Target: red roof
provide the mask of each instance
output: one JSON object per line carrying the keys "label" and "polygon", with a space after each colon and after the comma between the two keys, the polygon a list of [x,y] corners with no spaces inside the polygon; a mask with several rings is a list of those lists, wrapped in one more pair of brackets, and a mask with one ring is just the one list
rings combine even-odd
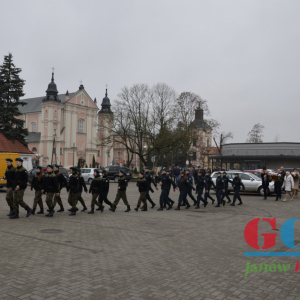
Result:
{"label": "red roof", "polygon": [[27,154],[34,154],[29,149],[18,141],[16,140],[11,140],[7,139],[4,135],[0,133],[0,152],[18,153]]}

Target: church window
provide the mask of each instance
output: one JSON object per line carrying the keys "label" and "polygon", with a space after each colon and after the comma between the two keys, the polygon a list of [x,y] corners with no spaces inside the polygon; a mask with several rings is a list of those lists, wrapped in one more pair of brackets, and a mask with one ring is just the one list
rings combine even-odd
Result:
{"label": "church window", "polygon": [[54,129],[53,135],[56,136],[56,129]]}
{"label": "church window", "polygon": [[79,119],[78,122],[78,131],[79,133],[83,133],[84,131],[84,120],[83,119]]}
{"label": "church window", "polygon": [[82,99],[81,103],[82,107],[84,105],[84,101]]}
{"label": "church window", "polygon": [[63,155],[63,148],[60,148],[60,155]]}
{"label": "church window", "polygon": [[37,152],[37,151],[36,147],[33,147],[32,150],[32,152]]}
{"label": "church window", "polygon": [[100,157],[101,155],[101,150],[98,150],[97,152],[97,156]]}
{"label": "church window", "polygon": [[36,132],[36,122],[32,122],[31,125],[31,132]]}

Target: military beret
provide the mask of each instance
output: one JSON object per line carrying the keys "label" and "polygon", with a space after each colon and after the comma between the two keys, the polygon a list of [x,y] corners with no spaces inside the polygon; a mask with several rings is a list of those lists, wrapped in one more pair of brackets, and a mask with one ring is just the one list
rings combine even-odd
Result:
{"label": "military beret", "polygon": [[105,169],[101,172],[106,173],[107,173],[107,171]]}
{"label": "military beret", "polygon": [[168,173],[172,171],[170,169],[166,169],[167,174]]}
{"label": "military beret", "polygon": [[221,174],[220,170],[218,173],[217,171],[217,174]]}
{"label": "military beret", "polygon": [[54,164],[53,167],[59,168],[59,165],[58,164]]}
{"label": "military beret", "polygon": [[161,171],[166,171],[166,168],[162,168]]}
{"label": "military beret", "polygon": [[42,170],[45,172],[48,170],[45,168]]}
{"label": "military beret", "polygon": [[[94,169],[94,172],[99,173],[100,173],[100,170],[98,169]],[[78,170],[77,167],[76,170]]]}
{"label": "military beret", "polygon": [[198,168],[201,168],[201,166],[198,166]]}
{"label": "military beret", "polygon": [[239,173],[234,173],[234,175],[239,175]]}
{"label": "military beret", "polygon": [[4,159],[9,162],[13,162],[13,160],[9,158]]}
{"label": "military beret", "polygon": [[70,167],[70,170],[75,170],[75,172],[77,168],[75,167]]}
{"label": "military beret", "polygon": [[139,171],[140,174],[144,176],[145,174],[145,173],[141,171],[140,173]]}
{"label": "military beret", "polygon": [[125,171],[121,169],[120,172],[121,173],[125,175],[127,173]]}
{"label": "military beret", "polygon": [[53,165],[47,165],[47,168],[49,168],[53,169]]}
{"label": "military beret", "polygon": [[190,170],[188,169],[186,169],[184,170],[190,172]]}
{"label": "military beret", "polygon": [[37,166],[37,170],[38,169],[42,170],[43,169],[42,166]]}
{"label": "military beret", "polygon": [[198,173],[202,174],[201,170],[198,170]]}
{"label": "military beret", "polygon": [[147,170],[145,169],[151,169],[147,166],[143,169]]}
{"label": "military beret", "polygon": [[19,158],[16,158],[15,161],[18,161],[23,162],[23,159]]}
{"label": "military beret", "polygon": [[228,173],[224,171],[223,174],[227,174]]}
{"label": "military beret", "polygon": [[184,171],[181,171],[180,174],[185,174]]}
{"label": "military beret", "polygon": [[208,170],[207,169],[206,174],[210,174],[210,171]]}
{"label": "military beret", "polygon": [[77,173],[78,172],[81,172],[81,169],[80,168],[76,168]]}

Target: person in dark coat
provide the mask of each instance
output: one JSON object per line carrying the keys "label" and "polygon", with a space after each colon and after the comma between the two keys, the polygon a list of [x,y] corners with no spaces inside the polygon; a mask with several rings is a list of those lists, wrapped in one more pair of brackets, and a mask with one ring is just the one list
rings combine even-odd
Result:
{"label": "person in dark coat", "polygon": [[223,203],[223,207],[224,206],[226,202],[223,200],[222,199],[222,195],[225,191],[225,181],[223,177],[221,176],[221,172],[218,172],[217,174],[218,178],[217,176],[215,187],[216,185],[216,193],[218,204],[214,207],[220,207],[221,203]]}
{"label": "person in dark coat", "polygon": [[83,190],[84,190],[86,194],[88,190],[87,189],[83,176],[81,174],[81,169],[79,168],[77,168],[77,174],[79,178],[79,189],[77,201],[76,206],[79,200],[83,207],[82,212],[83,212],[88,209],[87,208],[84,199],[82,198],[82,194]]}
{"label": "person in dark coat", "polygon": [[141,211],[147,211],[147,206],[146,195],[149,190],[153,193],[154,191],[149,184],[145,178],[145,174],[144,172],[140,172],[139,174],[139,178],[136,185],[137,185],[140,195],[137,205],[137,207],[133,210],[138,211],[141,205],[141,203],[143,203],[143,207],[142,207]]}
{"label": "person in dark coat", "polygon": [[35,196],[32,210],[32,214],[34,215],[37,207],[38,204],[40,208],[40,211],[36,213],[39,214],[44,214],[44,211],[42,199],[42,193],[44,177],[42,169],[44,169],[40,166],[37,166],[36,171],[36,175],[33,177],[31,185],[31,192],[34,188],[35,192]]}
{"label": "person in dark coat", "polygon": [[[277,200],[281,199],[281,193],[282,181],[282,177],[280,181],[275,181],[274,184],[274,189],[276,196],[276,197],[275,201],[279,201]],[[281,174],[281,170],[279,168],[277,171],[277,175],[282,176]],[[284,173],[285,175],[285,172]]]}
{"label": "person in dark coat", "polygon": [[222,195],[222,200],[223,202],[225,197],[226,197],[228,201],[226,202],[229,203],[231,202],[230,196],[229,198],[228,194],[228,184],[230,181],[228,177],[227,178],[227,174],[225,170],[223,173],[223,177],[225,184],[225,190],[223,194]]}
{"label": "person in dark coat", "polygon": [[269,175],[266,168],[263,168],[263,173],[261,175],[262,181],[262,185],[264,193],[264,200],[267,200],[267,196],[269,184]]}
{"label": "person in dark coat", "polygon": [[238,206],[243,204],[239,193],[240,193],[241,187],[245,190],[245,187],[242,181],[239,177],[239,174],[237,173],[235,173],[235,178],[231,181],[234,191],[234,193],[233,202],[229,205],[234,206],[235,206],[235,202],[238,198],[239,202]]}
{"label": "person in dark coat", "polygon": [[206,187],[205,196],[205,200],[207,203],[207,198],[208,198],[212,200],[212,203],[213,205],[215,200],[211,197],[209,193],[212,186],[213,186],[214,190],[216,188],[214,183],[210,175],[210,171],[208,170],[207,169],[205,178],[206,182]]}
{"label": "person in dark coat", "polygon": [[200,168],[198,171],[198,175],[196,184],[197,198],[197,204],[195,208],[195,209],[199,209],[200,201],[204,202],[204,207],[206,207],[208,203],[207,200],[206,202],[202,196],[204,190],[205,191],[207,189],[205,177],[202,174]]}
{"label": "person in dark coat", "polygon": [[112,210],[113,206],[112,203],[108,200],[107,196],[109,192],[109,180],[108,175],[106,170],[103,170],[102,177],[102,191],[99,196],[98,201],[100,205],[100,207],[95,210],[101,210],[102,213],[104,210],[103,202],[104,202],[109,205]]}
{"label": "person in dark coat", "polygon": [[177,208],[174,210],[180,210],[181,203],[185,200],[187,204],[186,209],[187,209],[192,206],[190,206],[186,198],[188,191],[192,189],[195,190],[194,186],[192,185],[188,175],[183,172],[183,170],[180,174],[181,178],[178,183],[178,187],[180,191],[179,199]]}
{"label": "person in dark coat", "polygon": [[281,178],[281,182],[282,180],[281,185],[282,187],[284,180],[284,179],[286,175],[286,173],[283,166],[281,166],[280,170]]}

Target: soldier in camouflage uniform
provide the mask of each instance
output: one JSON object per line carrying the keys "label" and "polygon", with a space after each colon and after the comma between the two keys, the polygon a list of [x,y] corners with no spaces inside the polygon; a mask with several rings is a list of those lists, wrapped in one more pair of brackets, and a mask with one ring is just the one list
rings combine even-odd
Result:
{"label": "soldier in camouflage uniform", "polygon": [[36,208],[38,203],[40,210],[37,214],[44,214],[43,204],[42,199],[42,193],[44,177],[41,165],[36,168],[36,174],[33,179],[32,181],[31,188],[31,192],[34,188],[35,192],[35,195],[33,207],[32,212],[32,214],[35,214]]}
{"label": "soldier in camouflage uniform", "polygon": [[10,216],[11,219],[15,219],[19,218],[19,205],[24,208],[27,212],[26,217],[28,217],[31,215],[32,211],[31,209],[23,200],[25,190],[29,184],[28,181],[28,175],[27,171],[23,166],[23,160],[20,158],[16,158],[16,161],[17,167],[15,170],[14,183],[13,190],[14,188],[13,207],[14,214]]}
{"label": "soldier in camouflage uniform", "polygon": [[126,174],[127,173],[123,170],[120,170],[119,174],[118,187],[118,191],[114,202],[110,210],[114,212],[121,198],[127,207],[127,210],[124,212],[128,212],[131,210],[129,204],[127,200],[126,190],[128,183],[125,176]]}
{"label": "soldier in camouflage uniform", "polygon": [[139,190],[140,194],[140,196],[136,207],[135,210],[138,211],[141,204],[141,202],[143,202],[143,206],[141,210],[142,211],[147,211],[147,204],[146,197],[147,193],[149,190],[153,193],[154,192],[153,190],[145,178],[145,174],[144,172],[140,172],[139,176],[139,180],[137,182],[137,186]]}
{"label": "soldier in camouflage uniform", "polygon": [[94,178],[90,186],[89,193],[93,193],[92,194],[91,211],[87,213],[90,214],[94,214],[94,210],[95,204],[99,207],[101,206],[97,200],[98,196],[102,193],[102,189],[103,185],[102,184],[102,180],[99,174],[101,172],[97,169],[95,169],[94,172]]}
{"label": "soldier in camouflage uniform", "polygon": [[67,181],[63,174],[59,172],[59,165],[55,164],[54,167],[54,173],[57,177],[58,182],[59,194],[60,195],[55,195],[53,202],[53,208],[55,208],[57,202],[59,204],[60,208],[57,212],[63,212],[64,210],[63,204],[60,196],[62,188],[66,187],[67,189]]}
{"label": "soldier in camouflage uniform", "polygon": [[[157,191],[158,189],[157,184],[152,175],[150,172],[150,168],[146,166],[145,169],[145,178],[149,186],[151,187],[151,184],[152,182],[155,187]],[[146,199],[150,202],[152,206],[151,208],[154,208],[156,205],[151,198],[149,193],[150,189],[149,188],[146,194]]]}
{"label": "soldier in camouflage uniform", "polygon": [[79,177],[79,191],[76,206],[79,200],[83,207],[82,211],[83,213],[86,209],[87,210],[84,199],[82,197],[83,188],[86,194],[88,190],[87,189],[84,179],[81,175],[81,169],[79,168],[77,168],[77,174]]}
{"label": "soldier in camouflage uniform", "polygon": [[42,193],[46,193],[47,194],[46,199],[46,203],[49,209],[49,213],[45,216],[48,217],[53,217],[54,211],[53,199],[55,195],[59,197],[59,187],[57,177],[54,173],[53,170],[53,165],[48,165],[47,168],[47,173],[44,178],[43,185]]}
{"label": "soldier in camouflage uniform", "polygon": [[77,208],[76,207],[78,197],[79,187],[79,178],[77,174],[77,170],[76,167],[72,167],[70,168],[72,171],[72,175],[70,176],[69,183],[67,190],[69,194],[68,199],[68,203],[69,203],[71,207],[70,211],[72,212],[68,215],[72,216],[76,215]]}
{"label": "soldier in camouflage uniform", "polygon": [[13,160],[9,158],[6,159],[7,168],[4,174],[5,174],[4,179],[6,179],[7,182],[6,187],[7,187],[6,192],[6,199],[7,203],[10,208],[10,211],[8,215],[6,216],[11,216],[14,214],[13,209],[13,188],[14,184],[15,168],[12,164]]}

